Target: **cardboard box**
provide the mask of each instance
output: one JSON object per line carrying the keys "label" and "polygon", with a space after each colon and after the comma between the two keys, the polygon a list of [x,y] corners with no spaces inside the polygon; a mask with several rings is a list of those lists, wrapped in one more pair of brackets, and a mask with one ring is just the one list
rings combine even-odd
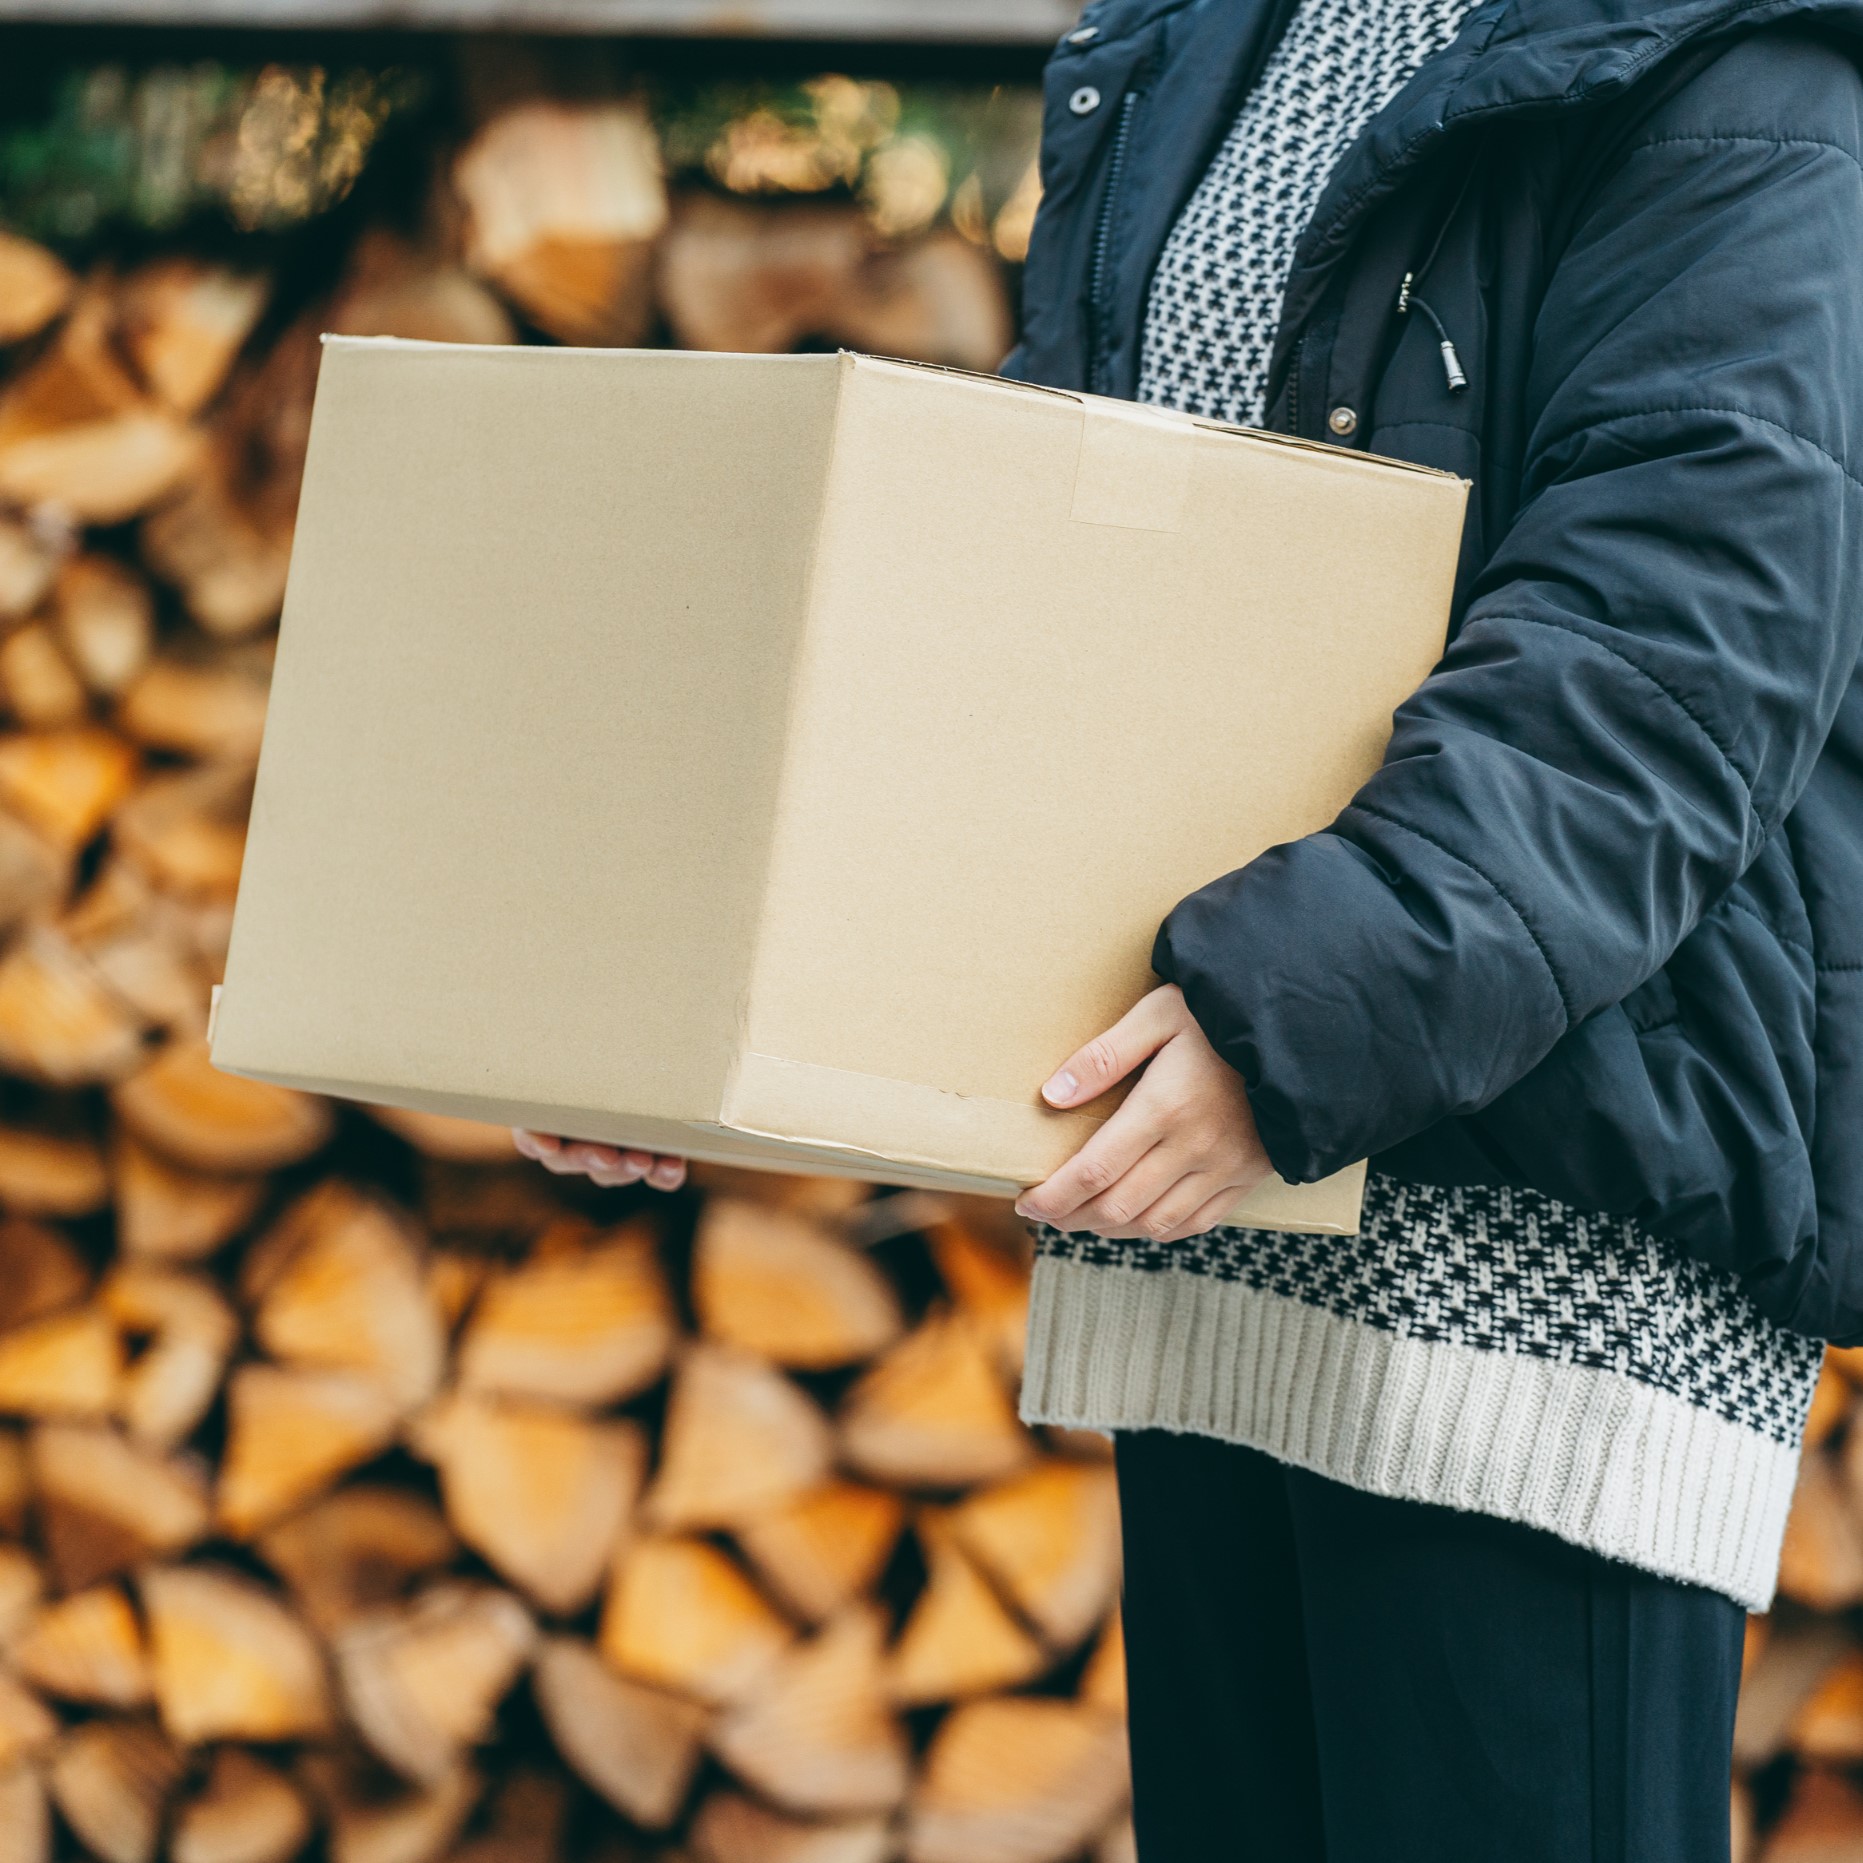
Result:
{"label": "cardboard box", "polygon": [[[1154,928],[1180,896],[1278,842],[1323,827],[1380,760],[1392,711],[1440,657],[1466,488],[1454,477],[1117,403],[852,355],[763,357],[331,340],[325,348],[264,748],[212,1057],[222,1069],[335,1094],[733,1162],[1004,1193],[1048,1175],[1105,1114],[1055,1114],[1037,1096],[1046,1073],[1148,989]],[[1363,1172],[1250,1199],[1248,1221],[1351,1231]]]}

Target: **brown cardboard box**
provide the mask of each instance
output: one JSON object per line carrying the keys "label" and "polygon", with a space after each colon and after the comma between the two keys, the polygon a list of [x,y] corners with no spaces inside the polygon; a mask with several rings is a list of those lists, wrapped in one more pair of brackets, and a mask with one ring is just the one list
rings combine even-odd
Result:
{"label": "brown cardboard box", "polygon": [[[1392,712],[1440,655],[1466,487],[1456,478],[1117,403],[857,356],[759,357],[339,341],[326,348],[242,887],[212,1053],[221,1068],[336,1094],[752,1165],[1004,1192],[1046,1176],[1103,1116],[1046,1111],[1037,1092],[1048,1071],[1152,984],[1147,955],[1158,920],[1188,890],[1328,821],[1380,759]],[[1250,1199],[1248,1221],[1353,1230],[1362,1172]]]}

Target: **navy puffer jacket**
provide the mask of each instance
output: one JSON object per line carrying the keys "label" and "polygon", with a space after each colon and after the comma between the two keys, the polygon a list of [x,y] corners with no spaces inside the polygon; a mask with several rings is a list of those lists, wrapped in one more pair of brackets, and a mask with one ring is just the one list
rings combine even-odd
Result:
{"label": "navy puffer jacket", "polygon": [[[1491,0],[1375,121],[1329,181],[1288,284],[1270,390],[1270,426],[1458,471],[1475,485],[1449,651],[1398,717],[1386,764],[1331,827],[1212,882],[1164,921],[1153,961],[1246,1082],[1264,1140],[1283,1177],[1308,1181],[1366,1155],[1413,1181],[1526,1183],[1581,1207],[1624,1213],[1740,1275],[1768,1314],[1814,1336],[1863,1337],[1863,166],[1863,7],[1854,0]],[[1041,205],[1026,277],[1025,338],[1008,371],[1042,383],[1132,395],[1147,286],[1164,239],[1270,47],[1289,0],[1097,0],[1048,69]],[[1469,383],[1452,388],[1436,324],[1453,343]]]}

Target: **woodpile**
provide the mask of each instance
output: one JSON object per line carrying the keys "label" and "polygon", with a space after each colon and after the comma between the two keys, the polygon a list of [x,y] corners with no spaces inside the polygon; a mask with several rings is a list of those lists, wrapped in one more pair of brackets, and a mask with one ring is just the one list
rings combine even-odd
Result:
{"label": "woodpile", "polygon": [[[1116,1497],[1104,1443],[1016,1420],[1028,1262],[1000,1211],[920,1195],[712,1171],[672,1200],[565,1184],[514,1160],[504,1133],[422,1114],[358,1112],[211,1070],[205,1008],[226,948],[322,330],[462,341],[670,342],[761,351],[832,342],[987,370],[1011,340],[998,252],[1018,257],[1036,197],[1032,172],[984,216],[973,175],[942,218],[899,207],[937,163],[895,146],[895,209],[870,212],[842,145],[747,117],[706,188],[662,158],[636,105],[526,98],[474,115],[424,211],[360,233],[322,292],[185,254],[79,271],[30,241],[0,233],[0,1863],[83,1854],[110,1863],[548,1863],[567,1855],[628,1863],[1127,1863]],[[1751,1628],[1733,1815],[1741,1863],[1808,1863],[1863,1853],[1863,1354],[1832,1353],[1813,1411],[1777,1611]]]}
{"label": "woodpile", "polygon": [[[231,919],[322,329],[478,342],[852,343],[988,368],[1010,339],[995,259],[948,231],[886,235],[855,201],[747,205],[668,191],[652,126],[632,103],[504,102],[466,133],[420,233],[364,229],[325,296],[287,301],[260,270],[178,254],[80,273],[23,238],[0,238],[0,1860],[180,1863],[553,1863],[558,1856],[843,1863],[978,1852],[1043,1863],[1119,1838],[1121,1709],[1100,1676],[1116,1588],[1104,1444],[1037,1441],[1014,1419],[1013,1382],[1027,1263],[994,1214],[837,1184],[723,1175],[672,1200],[565,1185],[517,1161],[505,1133],[419,1114],[368,1114],[213,1071],[204,1026]],[[1023,1790],[947,1726],[995,1703]]]}

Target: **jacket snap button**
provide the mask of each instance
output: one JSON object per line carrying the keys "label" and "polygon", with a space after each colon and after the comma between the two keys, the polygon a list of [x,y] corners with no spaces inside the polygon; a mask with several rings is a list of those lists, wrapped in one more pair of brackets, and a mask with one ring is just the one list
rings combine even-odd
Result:
{"label": "jacket snap button", "polygon": [[1066,43],[1077,46],[1088,44],[1099,36],[1100,29],[1096,26],[1086,25],[1075,29],[1066,35]]}
{"label": "jacket snap button", "polygon": [[1076,116],[1084,116],[1096,110],[1101,102],[1101,93],[1096,87],[1086,85],[1078,88],[1069,96],[1068,107]]}
{"label": "jacket snap button", "polygon": [[1350,406],[1338,405],[1331,410],[1328,417],[1328,426],[1335,435],[1350,436],[1358,427],[1358,415]]}

